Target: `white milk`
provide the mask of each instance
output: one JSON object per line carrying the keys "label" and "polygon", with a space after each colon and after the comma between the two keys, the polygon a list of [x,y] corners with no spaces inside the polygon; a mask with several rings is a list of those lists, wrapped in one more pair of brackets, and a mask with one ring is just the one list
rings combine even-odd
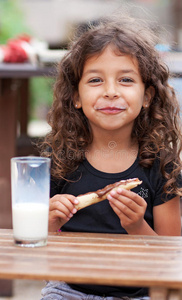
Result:
{"label": "white milk", "polygon": [[13,219],[13,228],[14,238],[20,240],[36,240],[43,239],[47,237],[48,229],[48,218],[49,206],[45,204],[39,203],[19,203],[14,205],[13,205],[12,209]]}

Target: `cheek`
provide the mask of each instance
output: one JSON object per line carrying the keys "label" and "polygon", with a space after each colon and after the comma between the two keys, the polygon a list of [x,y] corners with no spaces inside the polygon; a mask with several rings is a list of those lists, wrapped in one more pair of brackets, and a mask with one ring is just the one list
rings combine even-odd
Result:
{"label": "cheek", "polygon": [[81,105],[82,103],[82,107],[92,107],[94,105],[97,98],[97,94],[94,90],[92,91],[91,91],[86,90],[81,93],[83,94],[80,94],[79,98],[80,100]]}
{"label": "cheek", "polygon": [[132,99],[129,106],[135,116],[139,116],[138,115],[140,112],[143,106],[144,99],[144,95],[140,93],[137,95],[138,94],[132,95],[134,96],[129,99]]}
{"label": "cheek", "polygon": [[141,107],[140,106],[142,107],[145,97],[144,95],[144,91],[142,90],[138,90],[131,92],[130,96],[129,96],[133,105],[139,107],[137,106]]}

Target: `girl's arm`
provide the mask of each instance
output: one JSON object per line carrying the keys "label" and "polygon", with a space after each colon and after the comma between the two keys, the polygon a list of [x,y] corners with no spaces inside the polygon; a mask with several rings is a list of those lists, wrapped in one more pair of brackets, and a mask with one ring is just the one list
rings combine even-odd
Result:
{"label": "girl's arm", "polygon": [[150,227],[146,221],[145,222],[144,216],[147,205],[146,201],[141,197],[137,194],[131,191],[123,190],[119,189],[116,191],[111,193],[108,197],[111,206],[120,219],[122,227],[126,230],[128,234],[141,235],[181,235],[181,226],[180,205],[180,201],[179,197],[176,197],[163,204],[153,207],[154,226],[154,230]]}
{"label": "girl's arm", "polygon": [[180,201],[180,197],[176,196],[178,197],[176,197],[161,205],[156,206],[153,208],[154,224],[154,229],[158,234],[159,235],[176,236],[181,235],[181,220]]}
{"label": "girl's arm", "polygon": [[75,207],[75,204],[78,204],[79,202],[74,195],[62,194],[63,195],[58,194],[50,198],[49,205],[49,231],[53,232],[59,230],[77,211]]}

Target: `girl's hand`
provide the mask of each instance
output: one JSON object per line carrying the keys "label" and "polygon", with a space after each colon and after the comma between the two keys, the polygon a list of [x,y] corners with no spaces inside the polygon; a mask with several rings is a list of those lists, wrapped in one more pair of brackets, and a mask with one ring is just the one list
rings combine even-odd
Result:
{"label": "girl's hand", "polygon": [[111,192],[108,197],[110,204],[114,211],[118,216],[120,220],[121,226],[130,234],[143,234],[143,230],[145,226],[146,223],[144,219],[144,215],[147,207],[147,204],[145,200],[137,194],[129,190],[126,190],[119,188],[116,190]]}
{"label": "girl's hand", "polygon": [[66,194],[63,194],[61,195],[58,194],[50,198],[49,207],[49,231],[56,231],[60,229],[77,211],[74,205],[79,203],[75,196]]}

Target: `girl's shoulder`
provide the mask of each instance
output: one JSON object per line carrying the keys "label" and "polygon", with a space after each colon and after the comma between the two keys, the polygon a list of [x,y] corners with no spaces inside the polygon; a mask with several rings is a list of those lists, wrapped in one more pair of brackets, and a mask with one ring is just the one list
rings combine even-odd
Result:
{"label": "girl's shoulder", "polygon": [[[161,199],[163,199],[162,202],[163,204],[163,201],[167,201],[175,197],[177,195],[174,193],[168,193],[164,192],[164,187],[166,184],[168,180],[168,179],[164,174],[161,169],[161,164],[160,159],[158,156],[154,161],[151,167],[147,168],[142,168],[142,170],[151,187],[155,194],[155,198],[159,197],[159,203],[157,204],[161,203]],[[164,169],[166,174],[172,174],[175,167],[174,163],[172,162],[166,165]],[[178,187],[182,187],[182,176],[180,172],[177,177],[176,179],[175,177],[176,183],[176,184]]]}

